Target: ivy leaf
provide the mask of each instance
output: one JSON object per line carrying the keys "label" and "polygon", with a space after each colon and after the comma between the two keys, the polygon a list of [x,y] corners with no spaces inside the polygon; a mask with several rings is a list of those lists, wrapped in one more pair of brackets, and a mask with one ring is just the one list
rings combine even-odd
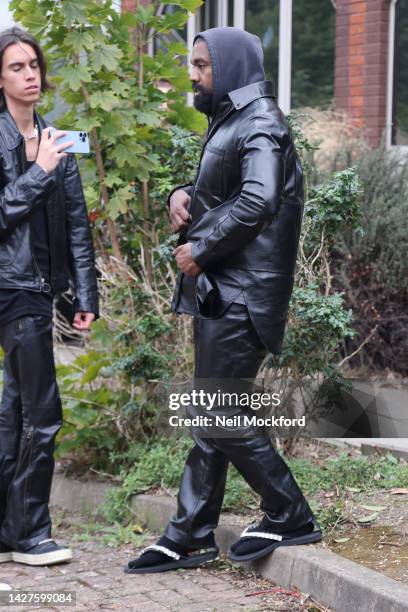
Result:
{"label": "ivy leaf", "polygon": [[90,63],[97,73],[103,66],[109,71],[113,71],[118,67],[118,62],[121,58],[123,54],[117,45],[100,44],[90,55]]}
{"label": "ivy leaf", "polygon": [[67,83],[68,87],[73,91],[77,91],[80,89],[82,82],[89,82],[93,79],[90,71],[88,67],[79,63],[78,65],[74,66],[66,66],[62,67],[59,71],[59,76],[63,78]]}

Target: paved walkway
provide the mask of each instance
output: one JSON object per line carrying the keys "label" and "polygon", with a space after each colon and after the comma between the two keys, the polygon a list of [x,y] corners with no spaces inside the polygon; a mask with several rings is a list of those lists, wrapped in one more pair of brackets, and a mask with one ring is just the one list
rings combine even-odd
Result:
{"label": "paved walkway", "polygon": [[[247,612],[262,610],[298,610],[329,611],[317,605],[306,595],[299,592],[282,589],[265,580],[245,575],[223,560],[211,564],[211,569],[184,570],[156,575],[127,575],[122,571],[126,561],[135,556],[135,550],[128,546],[114,548],[103,546],[95,541],[76,544],[74,550],[75,557],[72,563],[46,568],[33,568],[18,564],[8,563],[0,565],[0,582],[8,584],[14,589],[35,591],[42,590],[56,591],[61,590],[71,590],[76,592],[76,610],[105,610],[161,612],[173,611],[182,612],[226,612],[240,610]],[[16,610],[70,610],[72,606],[48,607],[18,606]],[[13,609],[0,605],[0,611]],[[154,537],[146,543],[154,542]]]}

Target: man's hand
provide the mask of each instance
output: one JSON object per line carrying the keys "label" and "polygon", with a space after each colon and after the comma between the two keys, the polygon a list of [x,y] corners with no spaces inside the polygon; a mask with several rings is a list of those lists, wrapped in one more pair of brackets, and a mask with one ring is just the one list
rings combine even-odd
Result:
{"label": "man's hand", "polygon": [[173,254],[176,258],[177,265],[180,271],[181,271],[188,276],[195,277],[199,275],[203,270],[196,264],[192,258],[192,243],[187,243],[179,246],[174,250]]}
{"label": "man's hand", "polygon": [[172,229],[177,232],[179,232],[187,227],[191,221],[191,217],[187,210],[191,199],[189,195],[182,189],[179,189],[174,192],[170,198],[170,217]]}
{"label": "man's hand", "polygon": [[51,173],[58,165],[62,158],[66,157],[68,155],[63,151],[74,144],[74,142],[70,141],[64,144],[58,143],[58,138],[68,134],[64,131],[57,131],[52,135],[49,134],[51,127],[47,127],[42,132],[36,162],[47,174]]}
{"label": "man's hand", "polygon": [[76,312],[74,318],[72,325],[75,328],[79,330],[89,330],[92,323],[95,319],[95,314],[88,312]]}

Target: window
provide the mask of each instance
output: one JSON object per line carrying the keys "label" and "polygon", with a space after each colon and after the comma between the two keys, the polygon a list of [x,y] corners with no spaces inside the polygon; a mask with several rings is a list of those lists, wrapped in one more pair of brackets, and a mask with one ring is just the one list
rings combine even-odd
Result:
{"label": "window", "polygon": [[218,26],[217,19],[217,13],[218,5],[220,0],[205,0],[204,4],[200,8],[198,12],[198,31],[201,31]]}
{"label": "window", "polygon": [[394,60],[393,79],[391,145],[408,146],[408,0],[398,0],[395,6],[394,37]]}
{"label": "window", "polygon": [[292,33],[292,61],[291,80],[292,84],[291,107],[296,108],[305,106],[318,107],[328,107],[332,101],[334,94],[335,33],[335,10],[330,0],[293,0]]}
{"label": "window", "polygon": [[273,81],[277,90],[278,82],[279,48],[279,0],[247,0],[245,8],[245,29],[250,32],[257,35],[261,40],[264,51],[266,78]]}

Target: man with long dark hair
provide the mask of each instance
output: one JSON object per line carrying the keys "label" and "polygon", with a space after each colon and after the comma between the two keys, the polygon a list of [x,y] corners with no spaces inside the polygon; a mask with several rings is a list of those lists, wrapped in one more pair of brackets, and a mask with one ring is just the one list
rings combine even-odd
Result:
{"label": "man with long dark hair", "polygon": [[4,352],[4,381],[0,415],[0,562],[13,561],[33,565],[47,565],[71,560],[71,549],[58,545],[51,537],[51,523],[48,505],[54,465],[53,455],[55,438],[62,424],[61,402],[56,381],[52,339],[52,309],[54,296],[68,289],[71,277],[75,295],[75,315],[73,325],[76,329],[87,330],[98,315],[98,297],[93,247],[81,182],[74,155],[64,152],[72,143],[60,144],[57,139],[66,133],[57,131],[51,135],[50,128],[34,108],[42,93],[50,87],[47,80],[45,59],[38,42],[26,32],[17,27],[0,33],[0,342]]}

